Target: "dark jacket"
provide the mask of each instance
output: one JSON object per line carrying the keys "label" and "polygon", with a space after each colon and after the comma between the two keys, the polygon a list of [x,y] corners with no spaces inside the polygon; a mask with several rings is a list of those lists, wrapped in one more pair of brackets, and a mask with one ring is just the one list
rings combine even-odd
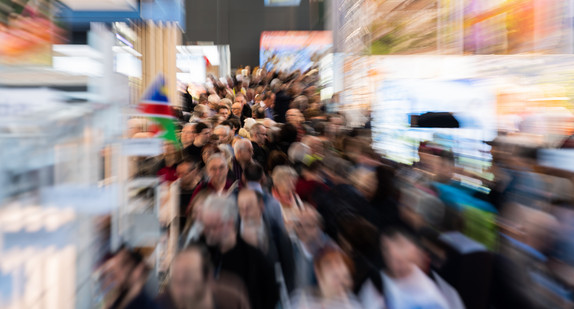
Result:
{"label": "dark jacket", "polygon": [[256,309],[263,309],[274,308],[279,299],[278,287],[276,281],[274,267],[270,261],[257,249],[244,242],[238,235],[235,247],[223,254],[216,248],[210,247],[211,259],[216,271],[216,278],[221,271],[226,271],[239,277],[245,284],[248,291],[251,308]]}

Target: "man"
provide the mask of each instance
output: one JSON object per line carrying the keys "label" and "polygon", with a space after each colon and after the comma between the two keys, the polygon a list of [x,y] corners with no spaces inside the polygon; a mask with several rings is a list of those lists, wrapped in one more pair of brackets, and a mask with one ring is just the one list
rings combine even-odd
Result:
{"label": "man", "polygon": [[209,116],[213,116],[213,115],[217,114],[217,108],[218,108],[220,103],[220,99],[218,95],[214,94],[213,94],[208,97]]}
{"label": "man", "polygon": [[200,216],[200,220],[203,226],[203,235],[211,253],[211,260],[216,270],[216,279],[220,272],[227,272],[238,276],[244,283],[249,295],[251,308],[258,309],[274,308],[278,300],[278,291],[273,266],[260,251],[246,243],[237,233],[238,208],[233,200],[210,195],[204,203],[210,207],[204,207]]}
{"label": "man", "polygon": [[261,95],[261,99],[264,105],[264,108],[265,118],[274,119],[274,111],[275,95],[274,93],[270,91],[266,91]]}
{"label": "man", "polygon": [[265,176],[264,171],[262,166],[255,162],[247,165],[244,170],[243,179],[246,188],[250,189],[262,195],[264,200],[264,210],[263,215],[268,221],[278,225],[284,229],[284,222],[280,204],[272,195],[268,190],[264,190]]}
{"label": "man", "polygon": [[281,268],[287,291],[293,291],[294,271],[295,267],[293,257],[292,245],[284,229],[272,221],[266,219],[264,215],[265,206],[264,202],[263,195],[251,189],[242,189],[238,195],[238,208],[241,221],[240,224],[240,235],[243,240],[254,247],[258,248],[275,265],[279,265]]}
{"label": "man", "polygon": [[200,183],[193,192],[190,204],[188,207],[187,212],[189,212],[191,204],[196,196],[201,192],[205,190],[219,196],[226,196],[234,189],[237,184],[227,179],[228,171],[227,162],[222,154],[216,153],[211,156],[206,164],[206,173],[209,179]]}
{"label": "man", "polygon": [[303,289],[312,286],[316,286],[317,282],[313,268],[313,261],[315,256],[323,249],[328,246],[336,247],[335,243],[322,231],[322,221],[321,217],[317,211],[311,207],[306,207],[299,213],[298,220],[295,225],[295,229],[296,239],[294,240],[293,247],[296,268],[295,279],[295,289]]}
{"label": "man", "polygon": [[217,111],[218,115],[222,116],[225,120],[229,119],[231,113],[228,106],[226,105],[219,105]]}
{"label": "man", "polygon": [[235,156],[232,160],[232,168],[230,177],[232,181],[241,181],[244,168],[245,168],[248,163],[252,162],[253,148],[252,144],[249,140],[245,139],[241,139],[234,143],[234,152]]}
{"label": "man", "polygon": [[275,117],[274,120],[279,123],[286,123],[286,113],[289,108],[290,103],[292,100],[292,96],[284,90],[282,88],[281,83],[278,79],[272,80],[271,86],[273,90],[276,94],[274,106]]}
{"label": "man", "polygon": [[183,148],[185,148],[191,145],[194,141],[196,135],[195,130],[196,123],[187,123],[183,128],[181,132],[181,137],[180,137]]}
{"label": "man", "polygon": [[297,130],[297,137],[296,141],[300,142],[302,138],[306,135],[306,131],[303,125],[304,118],[303,115],[299,109],[289,109],[286,113],[286,121],[294,126]]}
{"label": "man", "polygon": [[233,104],[231,110],[233,115],[229,117],[231,118],[232,116],[236,118],[240,120],[241,127],[243,127],[245,119],[245,118],[242,114],[242,110],[241,103],[236,102],[236,103]]}
{"label": "man", "polygon": [[209,116],[209,109],[206,105],[202,105],[200,104],[195,106],[193,114],[191,118],[190,117],[190,122],[201,122],[206,120]]}
{"label": "man", "polygon": [[102,282],[102,289],[109,291],[107,296],[111,296],[108,300],[111,304],[105,308],[116,309],[157,309],[159,308],[153,299],[148,296],[144,287],[149,273],[149,269],[145,263],[141,255],[129,249],[121,247],[118,252],[103,265],[101,269],[103,273],[104,282]]}
{"label": "man", "polygon": [[194,191],[201,179],[201,170],[199,167],[199,163],[191,160],[185,160],[176,167],[176,173],[178,177],[180,192],[180,212],[179,214],[182,219],[181,221],[180,228],[182,228],[185,223],[185,216],[187,209],[188,205],[189,205]]}
{"label": "man", "polygon": [[203,246],[197,245],[193,245],[178,253],[173,260],[170,270],[170,280],[167,290],[158,297],[158,303],[162,309],[185,309],[190,308],[227,309],[245,309],[249,308],[248,298],[237,291],[214,282],[213,277],[213,267],[210,263],[208,251]]}
{"label": "man", "polygon": [[267,129],[263,124],[257,123],[252,126],[250,131],[253,150],[253,159],[257,162],[263,166],[266,165],[268,156],[267,143]]}
{"label": "man", "polygon": [[219,125],[214,129],[214,133],[218,138],[218,143],[221,144],[225,144],[230,145],[233,137],[231,134],[232,132],[229,126],[223,125]]}
{"label": "man", "polygon": [[235,99],[235,103],[240,103],[241,105],[241,115],[245,118],[251,118],[252,116],[252,112],[251,108],[249,104],[247,104],[247,99],[244,93],[237,93]]}
{"label": "man", "polygon": [[204,123],[201,122],[195,125],[195,132],[196,136],[192,144],[186,147],[183,151],[184,155],[188,157],[188,158],[197,162],[202,162],[202,150],[205,145],[210,141],[211,135],[211,129]]}

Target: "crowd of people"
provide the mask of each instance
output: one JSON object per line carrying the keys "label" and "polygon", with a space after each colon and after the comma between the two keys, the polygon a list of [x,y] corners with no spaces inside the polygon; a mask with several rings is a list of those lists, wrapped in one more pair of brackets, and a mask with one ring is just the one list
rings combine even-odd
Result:
{"label": "crowd of people", "polygon": [[[571,175],[561,175],[562,189],[545,190],[555,185],[557,176],[537,169],[532,149],[497,141],[492,142],[493,162],[489,179],[478,177],[460,168],[452,151],[431,141],[420,144],[419,161],[412,166],[405,166],[386,160],[372,149],[369,128],[347,128],[344,114],[327,112],[327,105],[320,100],[317,70],[289,73],[247,69],[225,83],[215,78],[197,99],[186,94],[184,108],[177,113],[181,126],[180,145],[168,145],[163,156],[142,162],[137,173],[157,175],[165,181],[177,181],[180,189],[181,226],[178,252],[172,262],[166,281],[154,299],[142,285],[149,271],[139,254],[124,246],[104,263],[111,308],[389,308],[393,309],[428,308],[568,308],[572,306],[573,269],[570,233],[574,227],[570,205],[572,188]],[[463,184],[473,178],[489,190],[473,190]],[[130,133],[134,137],[146,130],[141,126]]]}

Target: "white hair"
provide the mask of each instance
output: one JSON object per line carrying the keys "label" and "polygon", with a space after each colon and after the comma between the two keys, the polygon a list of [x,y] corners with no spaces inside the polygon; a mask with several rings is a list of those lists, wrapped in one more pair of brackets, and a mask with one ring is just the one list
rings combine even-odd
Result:
{"label": "white hair", "polygon": [[245,150],[251,146],[252,147],[251,141],[247,139],[241,139],[237,141],[236,141],[233,148],[236,156],[239,151]]}
{"label": "white hair", "polygon": [[258,122],[252,118],[248,118],[244,120],[244,125],[243,127],[248,131],[250,131],[251,127]]}
{"label": "white hair", "polygon": [[238,208],[234,200],[230,198],[221,197],[216,195],[209,195],[203,203],[205,207],[202,208],[202,213],[205,214],[205,213],[218,214],[221,220],[225,222],[234,221],[232,222],[236,223],[238,219]]}
{"label": "white hair", "polygon": [[296,179],[298,176],[297,172],[292,168],[288,166],[281,165],[274,168],[272,174],[272,179],[275,184],[289,180],[289,178],[294,179]]}
{"label": "white hair", "polygon": [[226,130],[225,131],[225,134],[228,135],[229,135],[230,131],[231,130],[229,126],[219,125],[213,130],[222,129]]}
{"label": "white hair", "polygon": [[207,162],[205,162],[206,166],[209,165],[210,162],[215,159],[220,159],[225,163],[227,162],[226,158],[220,153],[213,153],[207,160]]}
{"label": "white hair", "polygon": [[211,94],[210,96],[209,94],[208,101],[210,103],[219,104],[220,100],[220,97],[219,96],[215,94]]}

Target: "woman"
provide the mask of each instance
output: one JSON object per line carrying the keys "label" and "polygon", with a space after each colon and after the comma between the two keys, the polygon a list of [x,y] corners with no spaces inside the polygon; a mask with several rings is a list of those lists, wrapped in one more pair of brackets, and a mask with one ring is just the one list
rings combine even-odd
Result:
{"label": "woman", "polygon": [[326,247],[317,254],[313,264],[319,288],[315,290],[311,290],[295,293],[291,301],[292,308],[306,308],[310,309],[321,308],[363,308],[351,291],[353,281],[352,279],[353,265],[350,259],[341,251],[332,247]]}
{"label": "woman", "polygon": [[273,186],[272,193],[275,198],[280,204],[286,229],[291,235],[293,230],[293,223],[295,219],[299,214],[299,213],[304,207],[302,201],[295,191],[295,187],[298,176],[294,169],[288,166],[277,166],[272,173]]}

